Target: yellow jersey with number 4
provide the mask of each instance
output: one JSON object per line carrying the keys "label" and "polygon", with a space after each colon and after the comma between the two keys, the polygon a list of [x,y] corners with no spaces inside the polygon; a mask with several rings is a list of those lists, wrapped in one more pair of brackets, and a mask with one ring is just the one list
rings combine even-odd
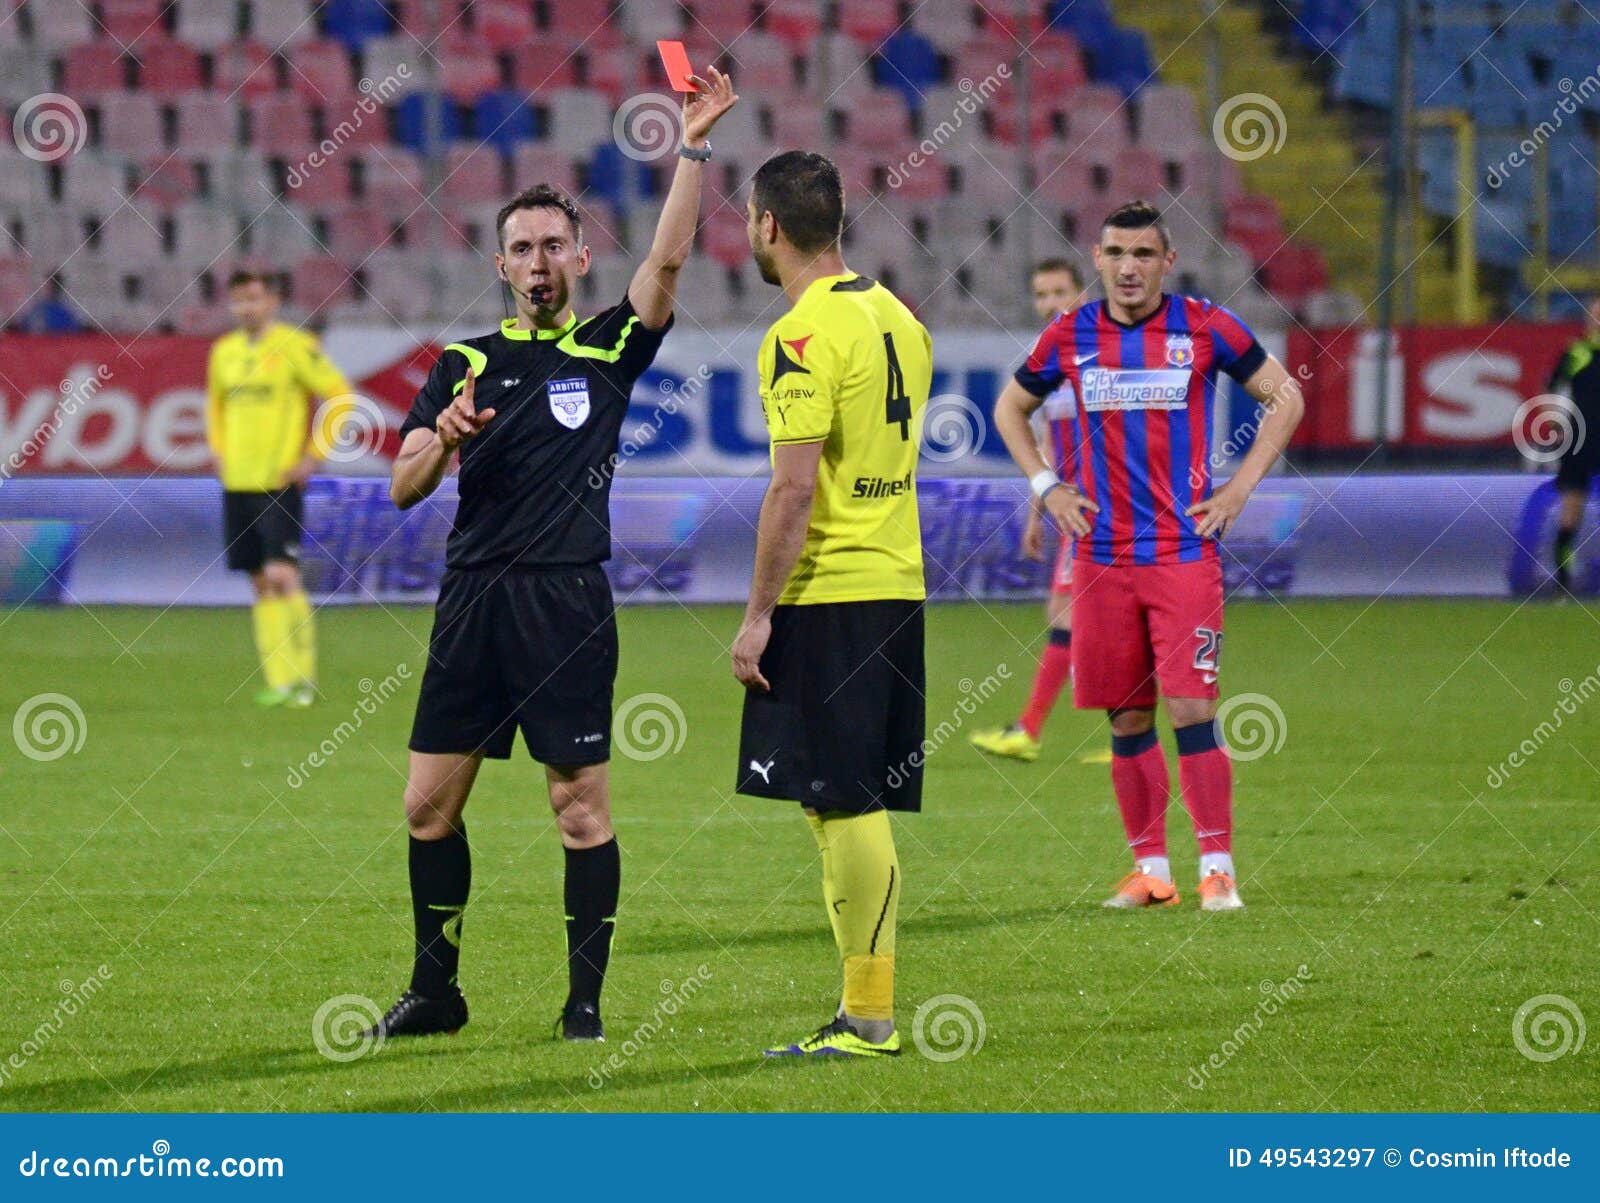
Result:
{"label": "yellow jersey with number 4", "polygon": [[758,359],[761,400],[772,446],[821,441],[823,446],[815,498],[803,552],[779,600],[781,604],[811,604],[888,599],[923,600],[925,587],[915,481],[923,413],[928,400],[932,371],[930,334],[900,300],[873,279],[849,273],[814,280],[798,301],[764,336]]}

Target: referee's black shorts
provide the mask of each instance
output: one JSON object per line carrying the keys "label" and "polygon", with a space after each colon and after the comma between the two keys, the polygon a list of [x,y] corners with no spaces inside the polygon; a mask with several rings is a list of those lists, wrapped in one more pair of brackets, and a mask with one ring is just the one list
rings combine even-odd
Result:
{"label": "referee's black shorts", "polygon": [[303,525],[303,489],[292,485],[272,492],[248,492],[228,491],[224,493],[224,533],[227,567],[232,570],[257,572],[269,561],[298,562]]}
{"label": "referee's black shorts", "polygon": [[772,692],[748,691],[744,704],[736,789],[741,794],[797,801],[813,809],[864,813],[879,810],[920,811],[925,710],[924,627],[923,602],[904,599],[780,606],[774,610],[771,638],[759,666]]}
{"label": "referee's black shorts", "polygon": [[491,567],[447,570],[443,577],[409,748],[419,753],[481,753],[494,759],[507,759],[519,727],[532,758],[550,765],[580,766],[609,760],[613,689],[618,663],[617,633],[610,585],[600,565],[550,569]]}

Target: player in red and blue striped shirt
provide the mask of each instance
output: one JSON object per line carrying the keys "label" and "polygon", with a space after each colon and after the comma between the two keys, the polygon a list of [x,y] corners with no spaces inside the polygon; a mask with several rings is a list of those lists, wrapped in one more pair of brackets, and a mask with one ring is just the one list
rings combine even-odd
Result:
{"label": "player in red and blue striped shirt", "polygon": [[[1298,385],[1237,317],[1219,305],[1162,291],[1177,256],[1158,210],[1135,200],[1108,216],[1093,256],[1106,296],[1052,320],[996,403],[996,423],[1012,455],[1055,521],[1075,537],[1073,686],[1075,707],[1107,710],[1112,728],[1112,781],[1136,864],[1107,906],[1171,905],[1178,901],[1164,844],[1169,772],[1153,727],[1158,688],[1175,728],[1182,794],[1200,841],[1201,906],[1212,911],[1240,907],[1231,852],[1231,766],[1215,725],[1223,604],[1218,542],[1285,447],[1304,410]],[[1218,372],[1237,379],[1264,408],[1255,439],[1231,481],[1212,489],[1213,408]],[[1045,464],[1027,422],[1032,410],[1065,385],[1076,400],[1076,469],[1070,484]]]}

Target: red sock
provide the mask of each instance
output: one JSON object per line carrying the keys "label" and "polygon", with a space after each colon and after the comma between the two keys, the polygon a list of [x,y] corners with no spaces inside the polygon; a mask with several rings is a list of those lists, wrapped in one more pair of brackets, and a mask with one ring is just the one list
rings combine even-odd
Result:
{"label": "red sock", "polygon": [[1029,700],[1019,720],[1020,724],[1033,738],[1037,739],[1064,686],[1071,676],[1070,630],[1053,629],[1048,643],[1042,654]]}
{"label": "red sock", "polygon": [[1136,736],[1112,736],[1112,781],[1130,847],[1136,860],[1147,856],[1166,856],[1165,817],[1170,787],[1167,763],[1155,732],[1152,730]]}
{"label": "red sock", "polygon": [[1214,722],[1208,721],[1175,730],[1179,750],[1180,786],[1184,802],[1193,822],[1200,853],[1231,852],[1232,806],[1232,785],[1231,762],[1226,751],[1219,743]]}

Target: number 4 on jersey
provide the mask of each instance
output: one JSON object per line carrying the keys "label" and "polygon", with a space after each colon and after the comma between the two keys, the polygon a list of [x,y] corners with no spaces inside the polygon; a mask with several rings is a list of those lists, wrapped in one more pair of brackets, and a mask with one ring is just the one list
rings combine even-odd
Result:
{"label": "number 4 on jersey", "polygon": [[904,378],[891,333],[885,332],[883,336],[887,360],[886,424],[899,424],[903,441],[909,441],[909,423],[912,417],[911,400],[905,389]]}

